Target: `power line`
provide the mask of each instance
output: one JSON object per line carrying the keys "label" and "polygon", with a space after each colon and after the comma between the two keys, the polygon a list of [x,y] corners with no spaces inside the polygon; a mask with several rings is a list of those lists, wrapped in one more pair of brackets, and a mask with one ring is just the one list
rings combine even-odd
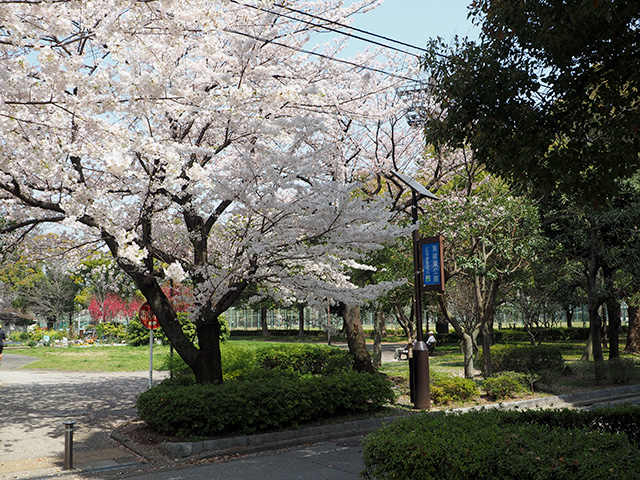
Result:
{"label": "power line", "polygon": [[327,55],[295,47],[270,39],[266,39],[261,37],[238,31],[229,29],[223,29],[227,32],[247,37],[251,39],[284,47],[302,53],[319,57],[328,60],[349,65],[354,67],[379,73],[410,82],[419,82],[419,80],[388,72],[384,70],[359,64]]}
{"label": "power line", "polygon": [[[317,27],[346,36],[395,51],[420,58],[421,54],[412,53],[402,49],[343,31],[296,17],[288,15],[269,9],[240,2],[237,0],[229,0],[233,3],[267,13],[269,13]],[[284,5],[275,4],[273,5],[293,12],[308,16],[321,21],[336,25],[340,27],[350,29],[371,36],[412,48],[427,53],[426,49],[418,47],[380,35],[360,29],[299,10],[284,6]]]}
{"label": "power line", "polygon": [[[377,34],[331,20],[306,12],[289,7],[288,6],[274,3],[275,6],[297,13],[304,15],[326,22],[361,33],[375,37],[383,40],[392,42],[400,45],[418,50],[426,53],[429,51],[420,47]],[[349,34],[343,32],[339,32],[345,35],[350,36]],[[365,39],[364,41],[375,43]],[[388,48],[394,48],[385,45]]]}

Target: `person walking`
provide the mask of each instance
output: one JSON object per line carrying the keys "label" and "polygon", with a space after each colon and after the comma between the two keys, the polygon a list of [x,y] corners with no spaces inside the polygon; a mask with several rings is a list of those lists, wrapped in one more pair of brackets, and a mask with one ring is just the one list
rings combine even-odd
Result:
{"label": "person walking", "polygon": [[6,335],[2,328],[2,325],[0,325],[0,364],[2,361],[2,357],[4,341],[5,341]]}
{"label": "person walking", "polygon": [[427,340],[426,343],[428,349],[429,355],[432,355],[435,349],[435,348],[437,341],[434,335],[434,331],[429,331],[428,334],[429,335]]}

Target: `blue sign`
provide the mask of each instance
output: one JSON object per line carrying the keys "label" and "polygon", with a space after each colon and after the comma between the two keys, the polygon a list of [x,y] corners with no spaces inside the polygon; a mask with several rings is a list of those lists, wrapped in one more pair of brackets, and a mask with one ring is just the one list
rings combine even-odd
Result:
{"label": "blue sign", "polygon": [[444,291],[444,278],[442,252],[442,241],[441,237],[429,237],[421,240],[420,245],[421,249],[422,271],[422,288],[428,290],[435,290]]}

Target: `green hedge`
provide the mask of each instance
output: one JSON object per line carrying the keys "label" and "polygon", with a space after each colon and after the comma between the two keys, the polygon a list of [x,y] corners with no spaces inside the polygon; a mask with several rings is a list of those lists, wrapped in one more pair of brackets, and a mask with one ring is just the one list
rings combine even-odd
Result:
{"label": "green hedge", "polygon": [[[240,328],[231,329],[230,334],[231,338],[238,339],[262,337],[262,339],[267,339],[270,337],[282,337],[295,338],[300,337],[298,328],[293,328],[289,329],[268,329],[268,337],[263,337],[261,328],[244,329]],[[305,339],[316,339],[326,341],[328,335],[323,330],[305,329],[304,334]]]}
{"label": "green hedge", "polygon": [[[420,414],[381,428],[366,438],[364,445],[365,478],[372,479],[454,480],[465,479],[509,480],[514,479],[558,480],[613,479],[639,479],[640,452],[624,433],[615,434],[604,432],[600,429],[574,428],[567,422],[545,424],[534,421],[522,422],[518,420],[519,412],[483,411],[460,414]],[[575,412],[576,418],[584,412]]]}
{"label": "green hedge", "polygon": [[460,377],[448,377],[444,376],[434,378],[430,386],[430,394],[432,402],[437,405],[447,405],[451,403],[461,403],[471,399],[480,395],[477,386],[473,380]]}
{"label": "green hedge", "polygon": [[495,372],[506,371],[512,371],[524,373],[536,372],[544,370],[561,368],[564,364],[564,362],[560,348],[556,346],[538,345],[495,345],[491,347],[491,355],[492,365]]}
{"label": "green hedge", "polygon": [[140,394],[137,401],[138,414],[145,423],[156,431],[170,436],[189,437],[207,437],[224,433],[250,433],[293,426],[312,420],[343,414],[374,411],[395,400],[391,383],[379,374],[360,373],[353,371],[337,373],[329,376],[298,375],[292,372],[271,370],[255,370],[245,375],[218,385],[159,385]]}
{"label": "green hedge", "polygon": [[[545,342],[562,341],[584,341],[588,340],[590,333],[590,329],[586,327],[575,328],[577,327],[565,328],[543,328],[535,331],[537,332],[536,340]],[[532,339],[524,328],[494,330],[497,342],[528,342]]]}
{"label": "green hedge", "polygon": [[533,380],[531,374],[526,374],[518,372],[506,371],[497,375],[485,379],[482,383],[482,388],[492,400],[512,398],[520,394],[528,391],[527,386],[532,387]]}
{"label": "green hedge", "polygon": [[304,344],[285,344],[281,345],[266,346],[259,348],[256,353],[257,365],[269,369],[275,369],[290,370],[302,374],[321,374],[325,375],[353,369],[353,359],[348,351],[322,345]]}
{"label": "green hedge", "polygon": [[504,424],[525,423],[542,425],[567,429],[576,428],[580,429],[585,428],[591,430],[614,434],[623,434],[640,449],[640,406],[624,406],[586,410],[578,410],[558,409],[548,410],[506,411],[502,413],[500,421]]}

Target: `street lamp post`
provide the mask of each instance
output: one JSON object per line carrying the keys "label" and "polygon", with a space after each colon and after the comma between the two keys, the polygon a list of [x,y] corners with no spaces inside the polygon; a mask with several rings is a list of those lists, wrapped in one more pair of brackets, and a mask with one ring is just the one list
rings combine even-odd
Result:
{"label": "street lamp post", "polygon": [[419,234],[417,226],[418,220],[418,195],[437,200],[439,198],[429,192],[426,188],[410,177],[395,171],[390,172],[409,187],[412,193],[411,211],[412,215],[412,222],[415,227],[412,235],[413,243],[414,277],[414,308],[417,332],[416,341],[413,347],[413,357],[410,361],[410,376],[411,398],[416,409],[430,409],[429,368],[429,353],[423,338],[422,301],[421,297],[422,271],[420,259]]}

